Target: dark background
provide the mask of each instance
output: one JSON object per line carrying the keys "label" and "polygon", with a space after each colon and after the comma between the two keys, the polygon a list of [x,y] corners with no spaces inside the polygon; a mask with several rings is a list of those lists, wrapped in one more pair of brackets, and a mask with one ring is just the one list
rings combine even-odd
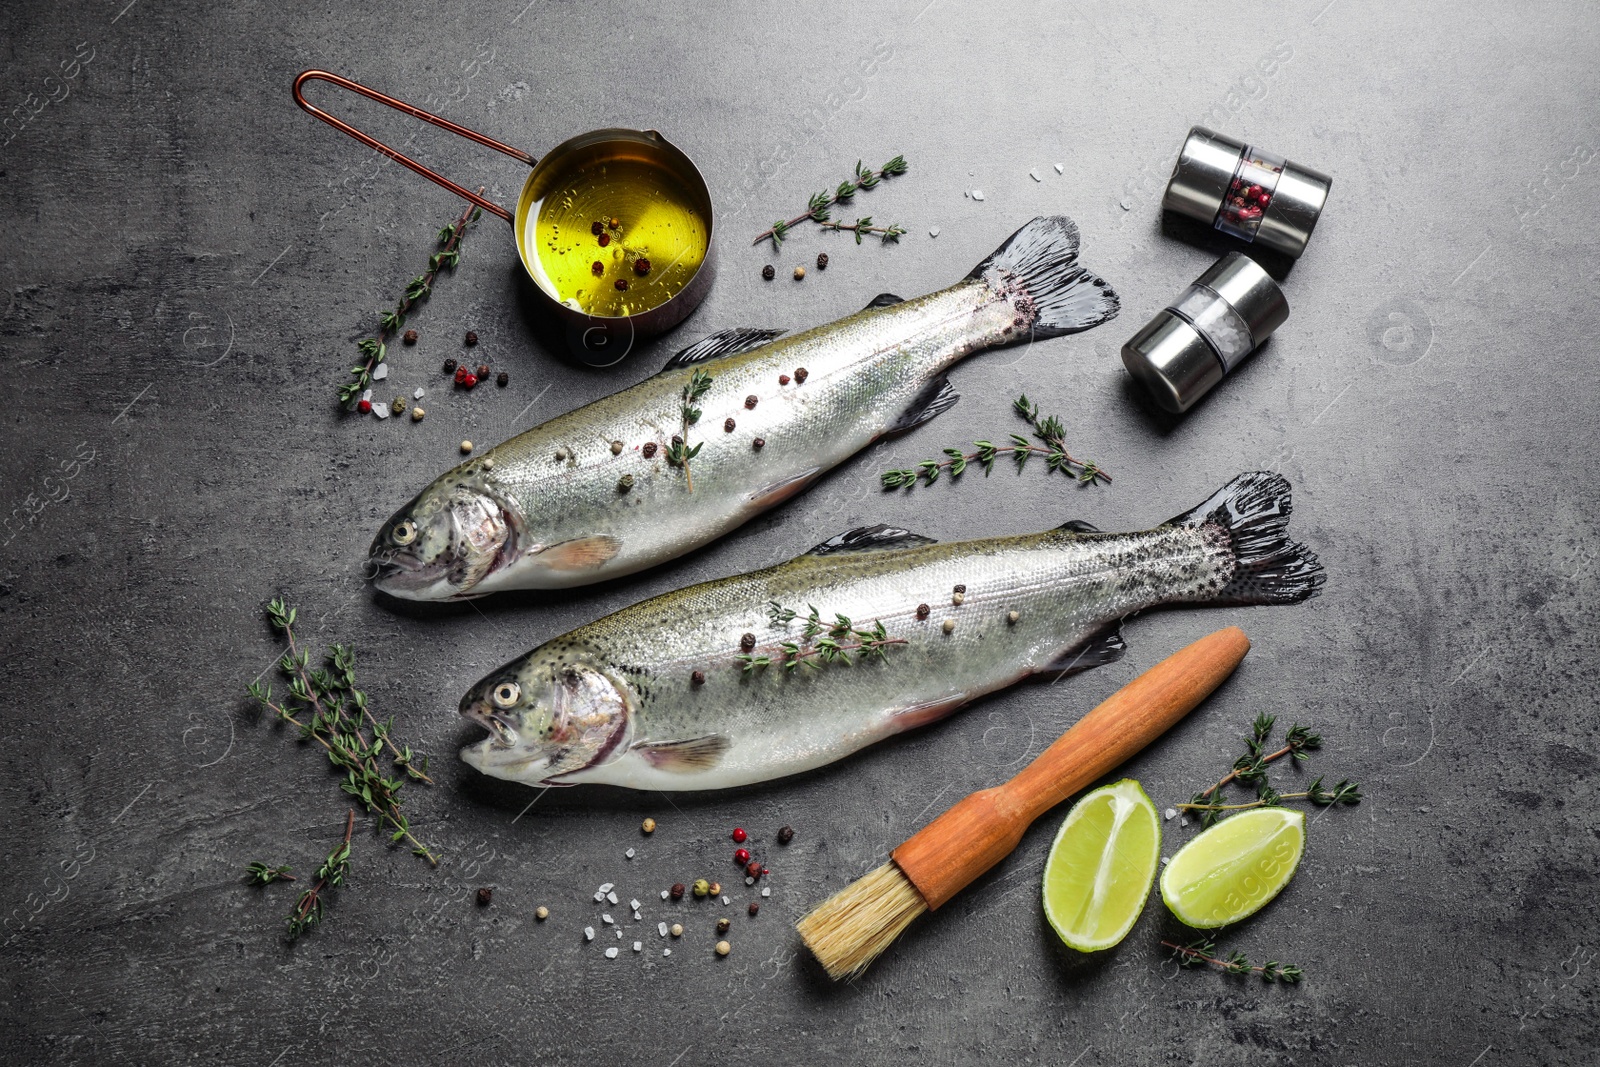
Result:
{"label": "dark background", "polygon": [[[0,636],[5,646],[3,802],[4,1045],[7,1062],[419,1063],[1428,1063],[1463,1067],[1584,1062],[1595,1046],[1597,492],[1587,453],[1593,434],[1600,24],[1588,4],[989,5],[917,0],[882,5],[336,4],[72,0],[5,4],[0,280],[6,435],[0,466]],[[1025,687],[808,777],[716,796],[554,791],[518,819],[534,792],[484,781],[458,761],[457,697],[488,668],[568,628],[662,590],[775,562],[854,525],[885,520],[945,539],[1041,529],[1077,517],[1111,530],[1144,528],[1192,505],[1241,469],[1278,469],[1295,483],[1295,529],[1327,564],[1327,592],[1307,606],[1162,613],[1130,622],[1126,660],[1051,687]],[[461,437],[488,444],[656,371],[668,353],[709,331],[739,325],[802,327],[841,317],[884,289],[915,295],[951,284],[1028,217],[1060,211],[1079,221],[1085,261],[1121,292],[1122,317],[1089,334],[978,356],[954,372],[962,403],[907,439],[868,451],[791,504],[688,559],[594,590],[414,611],[372,598],[358,568],[376,523],[455,459]],[[1234,680],[1127,770],[1166,808],[1222,774],[1256,712],[1315,725],[1328,739],[1308,771],[1361,780],[1361,807],[1313,814],[1304,864],[1285,894],[1221,945],[1305,966],[1306,984],[1289,989],[1172,967],[1157,943],[1176,929],[1155,901],[1120,948],[1088,960],[1062,948],[1040,915],[1038,874],[1061,813],[1044,818],[1000,869],[911,933],[858,984],[831,986],[798,948],[791,922],[957,798],[1008,776],[1105,695],[1181,644],[1237,621],[1256,645]],[[573,369],[535,319],[508,227],[485,217],[375,395],[428,388],[424,423],[341,415],[333,394],[359,340],[418,270],[457,202],[295,109],[289,81],[311,65],[351,75],[534,152],[606,124],[661,129],[701,165],[717,198],[722,277],[694,319],[604,372]],[[1268,347],[1181,422],[1156,418],[1126,382],[1119,345],[1228,246],[1161,223],[1159,195],[1185,130],[1199,121],[1334,175],[1333,195],[1308,251],[1284,282],[1293,314]],[[308,641],[353,643],[373,703],[433,759],[439,785],[411,793],[414,824],[445,856],[433,870],[358,825],[352,877],[321,928],[291,945],[282,936],[293,888],[246,889],[242,865],[266,859],[308,874],[339,835],[346,807],[323,760],[251,712],[241,693],[278,654],[261,605],[280,591],[298,605]],[[884,495],[876,473],[1015,426],[1007,405],[1020,389],[1066,419],[1072,444],[1114,472],[1114,486],[1082,490],[1037,471]],[[670,959],[659,955],[660,887],[727,868],[736,823],[771,857],[773,897],[754,921],[732,907],[734,955],[715,959],[704,906]],[[899,152],[911,173],[861,198],[862,212],[911,229],[896,247],[801,228],[776,256],[749,238],[817,190]],[[416,155],[510,204],[525,174],[516,163],[426,129],[409,142]],[[608,961],[581,937],[601,881],[645,902],[644,953]],[[470,327],[510,388],[451,394],[437,369]],[[398,142],[414,124],[321,86],[315,98]],[[796,285],[787,272],[825,249],[833,265]],[[1168,854],[1195,832],[1166,822]]]}

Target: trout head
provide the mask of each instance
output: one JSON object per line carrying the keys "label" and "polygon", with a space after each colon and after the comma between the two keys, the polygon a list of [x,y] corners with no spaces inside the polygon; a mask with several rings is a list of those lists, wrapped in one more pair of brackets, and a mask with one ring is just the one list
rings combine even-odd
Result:
{"label": "trout head", "polygon": [[605,762],[613,755],[625,751],[632,705],[624,686],[593,665],[580,660],[561,661],[548,647],[496,671],[475,685],[461,700],[459,714],[488,729],[490,736],[461,750],[463,761],[490,776],[532,785],[569,785],[562,777]]}
{"label": "trout head", "polygon": [[517,527],[511,510],[482,488],[441,479],[392,516],[379,531],[369,550],[367,571],[376,589],[402,599],[419,600],[460,599],[476,595],[473,587],[512,556]]}

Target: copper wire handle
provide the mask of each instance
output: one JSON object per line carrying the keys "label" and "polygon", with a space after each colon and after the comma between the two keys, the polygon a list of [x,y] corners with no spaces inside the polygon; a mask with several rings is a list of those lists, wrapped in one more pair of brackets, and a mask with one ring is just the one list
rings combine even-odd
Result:
{"label": "copper wire handle", "polygon": [[510,223],[515,223],[511,212],[476,193],[446,178],[387,145],[308,102],[303,93],[303,86],[307,81],[318,80],[329,82],[523,162],[532,168],[537,162],[536,157],[479,133],[346,78],[323,70],[311,69],[298,74],[293,84],[293,95],[298,105],[310,114],[431,181]]}

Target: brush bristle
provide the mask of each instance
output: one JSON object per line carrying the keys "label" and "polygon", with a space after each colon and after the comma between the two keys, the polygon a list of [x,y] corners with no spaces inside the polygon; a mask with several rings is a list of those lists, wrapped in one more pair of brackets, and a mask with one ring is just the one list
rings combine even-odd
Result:
{"label": "brush bristle", "polygon": [[829,976],[836,980],[859,976],[916,918],[928,910],[925,900],[910,881],[891,861],[851,884],[806,914],[796,925],[804,943],[824,967]]}

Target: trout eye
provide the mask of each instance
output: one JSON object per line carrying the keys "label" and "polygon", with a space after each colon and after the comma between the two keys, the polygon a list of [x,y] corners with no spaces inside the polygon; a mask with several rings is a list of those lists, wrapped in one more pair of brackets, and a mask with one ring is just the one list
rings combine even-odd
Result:
{"label": "trout eye", "polygon": [[492,692],[492,699],[495,705],[503,709],[509,709],[516,704],[520,696],[520,687],[514,682],[506,681],[497,685]]}
{"label": "trout eye", "polygon": [[396,545],[403,546],[409,545],[415,541],[417,536],[417,526],[412,520],[406,519],[397,524],[392,531],[391,538]]}

